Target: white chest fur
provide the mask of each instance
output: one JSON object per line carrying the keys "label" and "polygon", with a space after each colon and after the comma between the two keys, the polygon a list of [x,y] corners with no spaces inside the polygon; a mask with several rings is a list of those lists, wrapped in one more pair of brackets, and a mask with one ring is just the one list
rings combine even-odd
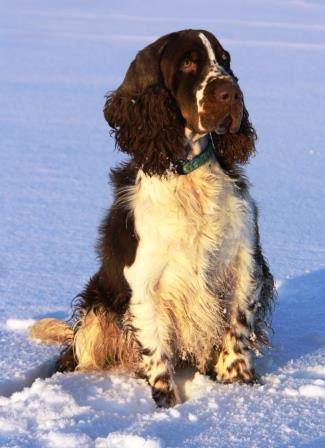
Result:
{"label": "white chest fur", "polygon": [[[184,357],[189,355],[198,358],[206,359],[211,348],[220,342],[225,326],[224,304],[215,294],[218,282],[243,248],[250,252],[252,245],[252,217],[250,200],[239,194],[233,180],[222,171],[217,161],[212,161],[188,175],[182,176],[171,174],[164,178],[156,176],[149,177],[140,171],[135,184],[128,193],[128,200],[134,214],[136,231],[140,239],[135,260],[132,266],[123,271],[132,290],[131,311],[135,318],[135,326],[141,329],[144,344],[149,348],[156,349],[158,345],[161,351],[169,355],[172,346]],[[155,326],[154,332],[149,330],[148,326]]]}

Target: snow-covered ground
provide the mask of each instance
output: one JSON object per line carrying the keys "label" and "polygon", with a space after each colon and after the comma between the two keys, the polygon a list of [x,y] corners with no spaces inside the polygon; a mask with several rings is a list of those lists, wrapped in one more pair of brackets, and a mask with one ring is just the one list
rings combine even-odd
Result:
{"label": "snow-covered ground", "polygon": [[[325,6],[322,0],[186,0],[98,1],[72,0],[0,0],[0,294],[0,447],[94,447],[98,448],[237,447],[325,447],[325,149]],[[112,197],[106,181],[108,169],[119,160],[102,115],[104,94],[117,86],[135,52],[157,37],[170,31],[189,27],[210,29],[231,52],[234,70],[239,76],[249,110],[260,137],[257,156],[248,167],[248,174],[254,185],[253,194],[261,207],[260,220],[263,245],[278,283],[279,298],[274,317],[273,347],[259,363],[263,386],[217,385],[201,375],[183,372],[179,379],[186,401],[174,409],[156,410],[144,381],[108,374],[51,374],[58,349],[28,342],[26,329],[32,320],[47,316],[66,318],[70,311],[70,302],[96,268],[94,246],[98,224]]]}

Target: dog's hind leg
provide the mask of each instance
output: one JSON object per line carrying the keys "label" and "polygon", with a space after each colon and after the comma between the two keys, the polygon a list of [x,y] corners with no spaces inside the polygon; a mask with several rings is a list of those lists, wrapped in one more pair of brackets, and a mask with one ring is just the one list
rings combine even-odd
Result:
{"label": "dog's hind leg", "polygon": [[77,362],[77,369],[82,371],[91,370],[112,369],[112,368],[130,371],[135,371],[137,367],[137,353],[136,344],[132,337],[132,334],[125,331],[118,322],[115,315],[100,308],[95,310],[91,309],[84,317],[77,327],[73,342],[74,352]]}
{"label": "dog's hind leg", "polygon": [[108,290],[103,287],[100,275],[96,274],[89,282],[82,294],[78,298],[75,309],[74,318],[75,323],[73,340],[72,344],[74,356],[76,360],[76,369],[84,371],[89,370],[111,369],[112,368],[133,371],[137,368],[137,360],[138,354],[137,345],[134,340],[133,334],[125,329],[124,322],[124,312],[118,313],[114,312],[110,305]]}
{"label": "dog's hind leg", "polygon": [[114,314],[108,313],[102,309],[91,309],[80,319],[75,328],[75,333],[69,344],[65,345],[61,352],[60,358],[57,363],[57,369],[62,372],[76,370],[85,371],[110,369],[132,371],[137,371],[137,355],[136,344],[132,338],[132,334],[125,331],[120,327]]}

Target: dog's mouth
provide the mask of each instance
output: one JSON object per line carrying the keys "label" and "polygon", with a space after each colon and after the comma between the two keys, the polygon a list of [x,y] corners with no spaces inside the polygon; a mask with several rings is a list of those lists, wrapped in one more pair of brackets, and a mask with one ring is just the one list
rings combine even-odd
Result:
{"label": "dog's mouth", "polygon": [[215,131],[218,134],[225,134],[229,131],[230,133],[230,130],[233,120],[231,115],[230,114],[226,116],[218,126]]}
{"label": "dog's mouth", "polygon": [[241,113],[237,115],[231,113],[227,115],[226,116],[217,127],[214,131],[218,134],[225,134],[227,133],[234,134],[238,132],[241,124],[242,117],[242,113]]}
{"label": "dog's mouth", "polygon": [[204,112],[201,116],[201,123],[204,129],[205,129],[209,132],[213,131],[220,135],[225,134],[235,134],[239,131],[243,115],[243,108],[241,104],[236,107],[234,107],[227,111],[220,113],[222,111],[210,111]]}

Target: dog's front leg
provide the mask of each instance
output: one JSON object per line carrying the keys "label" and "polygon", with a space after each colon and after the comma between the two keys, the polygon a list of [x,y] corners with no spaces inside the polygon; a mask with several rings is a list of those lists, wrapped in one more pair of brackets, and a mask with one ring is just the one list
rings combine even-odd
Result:
{"label": "dog's front leg", "polygon": [[135,332],[137,340],[141,348],[142,358],[142,370],[148,381],[152,390],[152,396],[158,407],[170,407],[175,405],[179,401],[173,378],[172,366],[169,360],[170,354],[166,332],[164,325],[160,320],[151,297],[138,298],[132,297],[130,306],[132,326]]}
{"label": "dog's front leg", "polygon": [[260,287],[258,278],[256,275],[256,268],[252,252],[248,245],[241,248],[238,253],[237,259],[235,287],[233,293],[233,297],[229,312],[229,323],[218,356],[217,362],[215,366],[215,373],[218,380],[224,382],[232,382],[236,381],[245,382],[255,382],[254,357],[253,351],[255,344],[254,321],[255,323],[255,310],[258,305]]}
{"label": "dog's front leg", "polygon": [[152,389],[152,396],[158,407],[172,407],[180,401],[176,386],[173,377],[173,367],[171,363],[170,330],[167,319],[160,313],[159,294],[159,283],[162,271],[155,266],[150,270],[147,262],[145,269],[141,269],[140,255],[139,253],[136,262],[131,268],[125,270],[125,275],[132,289],[132,297],[130,303],[131,326],[135,332],[136,338],[140,346],[142,355],[142,369]]}

